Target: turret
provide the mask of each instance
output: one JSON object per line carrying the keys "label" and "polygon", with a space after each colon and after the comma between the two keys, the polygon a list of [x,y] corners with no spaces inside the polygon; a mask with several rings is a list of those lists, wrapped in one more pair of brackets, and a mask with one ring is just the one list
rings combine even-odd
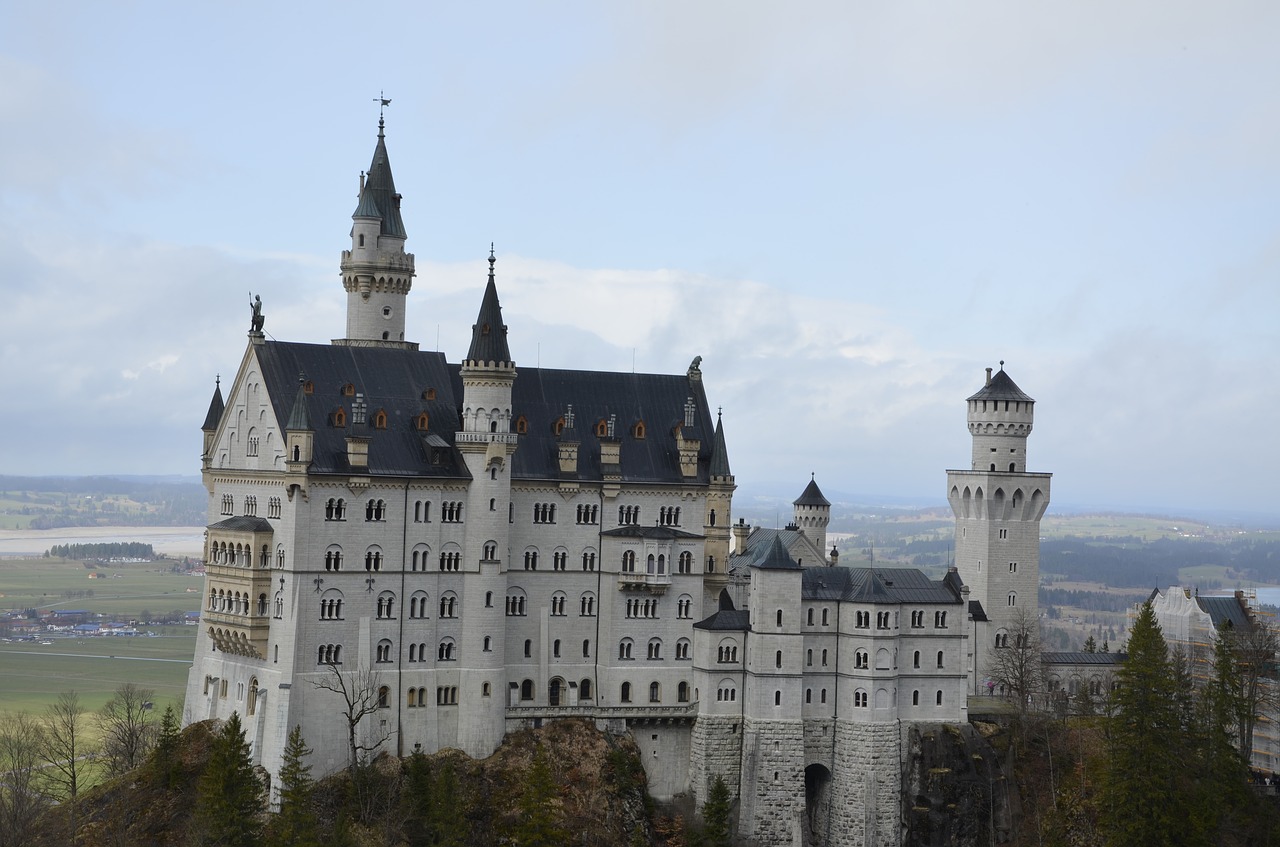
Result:
{"label": "turret", "polygon": [[202,462],[204,469],[211,466],[211,453],[217,429],[221,420],[225,406],[220,387],[220,377],[216,377],[215,390],[208,409],[205,420],[202,426],[203,438]]}
{"label": "turret", "polygon": [[415,274],[413,255],[404,251],[407,236],[400,211],[401,195],[396,191],[385,144],[384,121],[380,117],[377,143],[369,170],[361,175],[358,203],[352,217],[351,248],[342,253],[340,270],[347,293],[347,337],[334,343],[361,346],[391,346],[416,349],[416,344],[405,342],[405,302]]}
{"label": "turret", "polygon": [[793,523],[813,544],[818,551],[826,550],[826,531],[830,518],[830,503],[823,495],[816,483],[816,478],[811,474],[811,480],[802,493],[793,503]]}
{"label": "turret", "polygon": [[[727,583],[728,576],[727,569],[731,549],[730,545],[732,498],[736,485],[729,463],[721,412],[717,412],[716,426],[713,436],[709,470],[710,480],[707,498],[707,515],[703,531],[705,537],[706,587],[712,596]],[[691,368],[691,374],[696,370],[700,381],[700,370]]]}
{"label": "turret", "polygon": [[986,369],[986,383],[982,389],[968,398],[968,425],[972,438],[972,470],[1000,471],[1012,473],[1026,471],[1026,440],[1033,427],[1034,400],[1019,389],[1003,368],[1004,362],[1000,361],[1000,371],[993,376],[991,367]]}

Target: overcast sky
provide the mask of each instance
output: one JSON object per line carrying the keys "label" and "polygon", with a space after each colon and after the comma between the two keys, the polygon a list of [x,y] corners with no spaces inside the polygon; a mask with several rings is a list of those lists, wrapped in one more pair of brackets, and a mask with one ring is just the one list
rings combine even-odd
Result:
{"label": "overcast sky", "polygon": [[388,95],[387,143],[418,273],[410,298],[407,338],[460,359],[480,302],[490,241],[497,242],[499,289],[517,365],[681,373],[700,354],[710,403],[722,409],[739,486],[796,496],[814,471],[825,490],[942,502],[946,469],[969,463],[964,400],[999,361],[1037,404],[1028,466],[1053,473],[1056,504],[1174,510],[1220,508],[1279,514],[1280,328],[1280,5],[1273,2],[495,3],[52,3],[0,8],[0,364],[7,406],[0,474],[199,473],[200,426],[216,374],[233,375],[245,350],[249,291],[261,294],[270,336],[323,343],[346,331],[338,262],[376,135],[378,91]]}

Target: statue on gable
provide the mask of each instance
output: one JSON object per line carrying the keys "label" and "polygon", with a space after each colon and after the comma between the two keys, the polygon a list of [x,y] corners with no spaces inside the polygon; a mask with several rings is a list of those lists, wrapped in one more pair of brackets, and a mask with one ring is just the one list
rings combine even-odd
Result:
{"label": "statue on gable", "polygon": [[251,332],[257,333],[261,333],[263,329],[265,318],[262,312],[262,304],[260,295],[252,295],[250,305],[252,313],[251,320]]}

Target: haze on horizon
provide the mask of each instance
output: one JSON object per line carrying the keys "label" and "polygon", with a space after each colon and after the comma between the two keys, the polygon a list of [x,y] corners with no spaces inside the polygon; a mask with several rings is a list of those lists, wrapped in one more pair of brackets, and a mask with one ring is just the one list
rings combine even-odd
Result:
{"label": "haze on horizon", "polygon": [[1280,113],[1272,105],[1280,80],[1280,8],[1264,2],[1077,4],[1063,9],[981,1],[957,5],[808,3],[492,4],[481,7],[380,3],[375,41],[348,7],[322,1],[299,10],[238,4],[189,8],[145,0],[119,7],[77,2],[10,7],[0,32],[0,339],[9,417],[0,474],[198,474],[201,424],[216,375],[231,378],[245,349],[249,291],[262,296],[271,337],[321,343],[343,334],[345,302],[337,274],[358,183],[375,143],[379,91],[390,97],[386,137],[418,274],[409,300],[408,337],[457,361],[465,350],[484,284],[489,243],[496,241],[498,284],[517,364],[680,373],[700,354],[710,403],[722,407],[733,469],[743,490],[798,493],[813,471],[825,490],[942,502],[946,471],[969,461],[964,402],[998,361],[1037,403],[1029,469],[1054,473],[1054,504],[1279,514],[1280,451],[1274,445],[1280,302]]}

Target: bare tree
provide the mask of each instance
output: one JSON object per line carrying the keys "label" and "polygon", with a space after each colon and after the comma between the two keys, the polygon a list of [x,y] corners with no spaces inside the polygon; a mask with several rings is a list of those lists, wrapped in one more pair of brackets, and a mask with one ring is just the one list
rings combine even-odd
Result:
{"label": "bare tree", "polygon": [[1043,690],[1044,677],[1038,621],[1024,608],[1018,608],[1010,622],[1008,646],[1002,646],[994,651],[990,673],[991,678],[1015,701],[1020,714],[1025,714],[1033,697]]}
{"label": "bare tree", "polygon": [[331,674],[310,682],[315,688],[336,693],[342,698],[342,714],[346,722],[349,751],[349,767],[354,776],[359,766],[365,763],[368,754],[380,748],[390,737],[390,731],[384,727],[375,727],[372,732],[360,733],[360,725],[363,719],[388,705],[386,701],[387,692],[381,689],[374,673],[368,666],[362,665],[352,672],[345,672],[336,664],[329,664]]}
{"label": "bare tree", "polygon": [[155,741],[157,733],[151,710],[154,690],[140,688],[129,681],[119,686],[96,718],[108,773],[114,776],[122,774],[143,764]]}
{"label": "bare tree", "polygon": [[1280,709],[1280,682],[1277,678],[1277,654],[1280,650],[1280,639],[1275,628],[1263,620],[1256,618],[1249,627],[1223,631],[1228,647],[1237,667],[1240,688],[1239,697],[1240,712],[1238,726],[1237,748],[1247,762],[1251,757],[1254,733],[1258,720],[1265,714],[1275,715]]}
{"label": "bare tree", "polygon": [[72,845],[76,840],[78,794],[84,779],[84,768],[93,751],[87,735],[88,721],[85,711],[75,691],[62,692],[46,710],[43,755],[48,760],[47,776],[68,810]]}
{"label": "bare tree", "polygon": [[9,716],[0,726],[0,844],[9,845],[27,844],[34,839],[38,819],[48,805],[48,799],[41,789],[44,740],[44,728],[38,721],[25,713]]}

